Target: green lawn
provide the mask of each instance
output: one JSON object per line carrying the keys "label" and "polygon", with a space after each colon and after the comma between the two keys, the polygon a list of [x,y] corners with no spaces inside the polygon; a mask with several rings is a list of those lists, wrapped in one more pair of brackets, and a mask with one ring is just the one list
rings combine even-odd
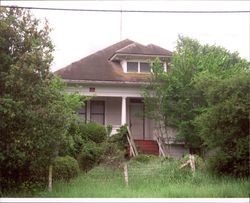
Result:
{"label": "green lawn", "polygon": [[212,197],[224,198],[235,197],[249,197],[250,185],[248,179],[236,179],[228,177],[218,177],[212,176],[204,172],[199,171],[193,176],[189,169],[183,170],[178,169],[179,164],[175,161],[167,161],[153,160],[148,163],[140,163],[135,161],[129,162],[128,168],[129,174],[129,186],[125,186],[124,178],[122,169],[100,166],[96,167],[87,173],[86,174],[82,174],[75,179],[68,182],[54,182],[52,193],[46,192],[41,192],[35,195],[38,197],[94,197],[103,197],[110,198],[114,197],[119,198],[127,197],[131,198],[134,197],[145,198],[149,197],[156,198],[195,197],[205,198]]}

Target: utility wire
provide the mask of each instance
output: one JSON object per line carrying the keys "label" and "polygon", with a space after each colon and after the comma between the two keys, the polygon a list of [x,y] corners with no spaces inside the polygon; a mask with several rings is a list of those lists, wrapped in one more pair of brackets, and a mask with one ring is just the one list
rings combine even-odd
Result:
{"label": "utility wire", "polygon": [[196,10],[191,11],[187,10],[128,10],[108,9],[85,9],[65,8],[57,8],[41,7],[37,7],[17,6],[2,6],[0,7],[9,8],[19,8],[24,9],[41,10],[60,11],[64,11],[83,12],[109,12],[116,13],[120,12],[127,13],[175,13],[194,14],[208,14],[221,13],[225,14],[236,13],[250,13],[250,10],[217,10],[211,11],[213,10],[208,11]]}

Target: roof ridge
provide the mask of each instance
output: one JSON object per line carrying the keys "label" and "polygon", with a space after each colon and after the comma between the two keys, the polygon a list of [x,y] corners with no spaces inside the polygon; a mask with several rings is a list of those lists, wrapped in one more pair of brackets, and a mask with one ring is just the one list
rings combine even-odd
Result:
{"label": "roof ridge", "polygon": [[129,44],[126,46],[116,51],[115,53],[117,53],[127,49],[128,48],[130,48],[132,46],[136,46],[137,45],[146,47],[146,46],[137,42],[132,42],[134,43]]}

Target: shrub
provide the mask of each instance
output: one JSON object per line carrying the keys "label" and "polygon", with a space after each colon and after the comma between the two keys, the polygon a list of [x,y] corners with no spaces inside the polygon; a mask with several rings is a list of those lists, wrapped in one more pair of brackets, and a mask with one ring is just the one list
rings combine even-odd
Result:
{"label": "shrub", "polygon": [[[68,133],[67,137],[71,138],[73,143],[72,145],[68,146],[68,154],[76,159],[78,155],[81,151],[82,147],[84,143],[84,139],[83,138],[81,129],[83,129],[86,124],[84,122],[74,121],[72,121],[68,129]],[[62,154],[61,152],[60,155]]]}
{"label": "shrub", "polygon": [[53,164],[53,178],[57,180],[67,180],[67,181],[72,178],[76,177],[79,173],[79,166],[77,160],[76,161],[73,157],[67,156],[63,157],[56,157]]}
{"label": "shrub", "polygon": [[106,128],[106,132],[108,137],[110,137],[112,132],[113,126],[111,125],[107,125]]}
{"label": "shrub", "polygon": [[[68,147],[68,151],[70,155],[77,159],[78,159],[79,155],[82,151],[83,148],[85,144],[91,141],[92,142],[97,143],[101,143],[107,140],[107,132],[104,126],[100,125],[96,123],[85,123],[77,121],[71,123],[68,130],[68,136],[71,142],[67,142],[71,144]],[[61,152],[60,155],[62,154]]]}
{"label": "shrub", "polygon": [[122,125],[117,131],[117,133],[108,138],[108,145],[106,154],[108,155],[109,160],[106,160],[111,163],[113,162],[116,165],[120,165],[121,162],[125,160],[123,159],[129,159],[129,146],[127,138],[127,125]]}
{"label": "shrub", "polygon": [[116,134],[111,136],[108,140],[110,143],[114,143],[120,150],[125,150],[123,149],[128,147],[128,143],[126,135],[127,135],[127,125],[124,125],[122,126],[118,129]]}
{"label": "shrub", "polygon": [[106,150],[106,146],[108,146],[104,143],[96,143],[92,141],[89,141],[85,143],[80,154],[79,154],[77,159],[81,169],[85,171],[87,171],[93,167],[94,165],[99,164],[102,159],[104,154]]}
{"label": "shrub", "polygon": [[80,134],[82,138],[82,139],[86,140],[90,140],[96,143],[100,143],[104,142],[107,138],[107,134],[106,130],[104,126],[93,122],[90,123],[89,123],[82,125],[78,126],[80,127]]}
{"label": "shrub", "polygon": [[236,177],[245,177],[243,176],[249,177],[249,155],[248,158],[243,156],[241,158],[240,156],[236,158],[232,156],[233,151],[230,155],[228,152],[232,151],[232,149],[223,151],[224,150],[219,149],[215,155],[209,157],[208,162],[208,166],[210,171],[220,175],[225,175],[223,174],[229,175],[233,175]]}

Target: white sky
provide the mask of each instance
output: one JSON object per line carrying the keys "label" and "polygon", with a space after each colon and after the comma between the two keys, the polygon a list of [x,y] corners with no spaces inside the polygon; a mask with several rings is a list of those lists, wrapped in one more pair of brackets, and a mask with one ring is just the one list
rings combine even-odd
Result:
{"label": "white sky", "polygon": [[[152,43],[172,51],[176,45],[176,41],[179,34],[197,39],[202,43],[214,44],[222,46],[231,51],[238,51],[243,58],[250,59],[250,13],[224,14],[177,14],[135,13],[122,13],[122,39],[130,39],[146,45]],[[121,40],[120,35],[120,13],[81,12],[57,11],[31,10],[37,18],[47,18],[53,30],[51,36],[53,42],[55,46],[54,61],[52,65],[52,71],[58,70],[71,63]],[[250,10],[250,1],[6,1],[2,0],[1,5],[11,5],[41,7],[73,8],[90,9],[115,9],[148,10]]]}

